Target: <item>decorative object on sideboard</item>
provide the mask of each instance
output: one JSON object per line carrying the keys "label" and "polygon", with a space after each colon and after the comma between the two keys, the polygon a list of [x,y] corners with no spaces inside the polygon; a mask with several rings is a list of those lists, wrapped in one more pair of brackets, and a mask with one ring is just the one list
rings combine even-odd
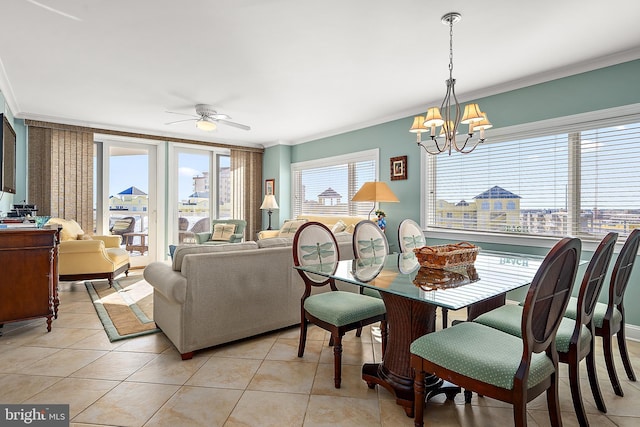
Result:
{"label": "decorative object on sideboard", "polygon": [[[453,24],[461,20],[461,15],[455,12],[451,12],[444,15],[441,19],[442,23],[449,26],[450,31],[449,54],[449,77],[446,81],[447,88],[446,93],[440,108],[436,107],[429,107],[425,116],[416,116],[412,126],[409,131],[417,134],[417,144],[430,154],[435,155],[447,152],[450,156],[453,150],[466,154],[471,152],[481,143],[485,141],[484,130],[493,127],[476,102],[466,105],[464,109],[464,114],[460,118],[461,108],[456,96],[455,89],[456,81],[453,77]],[[459,145],[456,139],[460,124],[468,125],[467,137],[463,144]],[[425,132],[430,132],[431,141],[422,144],[421,135]],[[474,131],[480,131],[479,137],[475,142],[471,141]],[[439,133],[435,133],[438,126],[442,126]],[[437,141],[441,136],[443,141]]]}
{"label": "decorative object on sideboard", "polygon": [[374,202],[374,205],[368,215],[368,220],[376,207],[376,203],[381,202],[399,202],[399,200],[385,182],[374,181],[372,182],[365,182],[355,195],[353,196],[352,201],[357,202]]}
{"label": "decorative object on sideboard", "polygon": [[276,200],[274,195],[272,194],[267,194],[264,199],[262,204],[260,207],[261,210],[267,210],[268,215],[269,219],[268,226],[267,230],[272,230],[271,220],[271,216],[274,209],[279,209],[279,207]]}
{"label": "decorative object on sideboard", "polygon": [[394,157],[390,158],[390,178],[393,182],[393,180],[406,180],[408,176],[407,173],[407,156],[400,156],[398,157]]}

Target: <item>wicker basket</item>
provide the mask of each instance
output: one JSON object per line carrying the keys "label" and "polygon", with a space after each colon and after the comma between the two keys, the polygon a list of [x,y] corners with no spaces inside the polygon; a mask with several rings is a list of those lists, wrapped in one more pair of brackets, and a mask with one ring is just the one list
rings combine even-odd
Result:
{"label": "wicker basket", "polygon": [[467,242],[461,242],[456,244],[451,244],[431,246],[426,246],[414,249],[414,252],[421,266],[436,269],[445,269],[443,268],[471,265],[475,262],[477,254],[481,248]]}
{"label": "wicker basket", "polygon": [[479,277],[474,266],[468,265],[469,266],[454,267],[447,269],[436,269],[425,267],[421,267],[418,271],[413,281],[414,284],[426,291],[453,288],[469,284],[479,280]]}

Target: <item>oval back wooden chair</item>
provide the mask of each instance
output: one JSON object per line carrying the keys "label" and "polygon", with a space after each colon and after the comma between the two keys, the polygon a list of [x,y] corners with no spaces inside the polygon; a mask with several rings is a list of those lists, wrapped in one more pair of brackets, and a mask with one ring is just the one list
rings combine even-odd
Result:
{"label": "oval back wooden chair", "polygon": [[528,290],[522,312],[521,323],[521,338],[475,322],[466,322],[422,336],[410,345],[411,365],[415,373],[414,381],[415,405],[415,426],[422,426],[425,397],[425,372],[432,373],[465,389],[465,399],[470,399],[471,391],[513,404],[515,426],[525,426],[527,422],[526,403],[546,391],[550,421],[552,426],[562,425],[558,395],[558,356],[556,350],[555,337],[570,297],[580,256],[581,242],[576,238],[564,238],[550,250],[536,273]]}
{"label": "oval back wooden chair", "polygon": [[426,240],[423,232],[419,225],[414,221],[410,219],[406,219],[401,221],[398,227],[398,240],[400,252],[412,252],[416,248],[420,248],[426,245]]}
{"label": "oval back wooden chair", "polygon": [[[364,220],[357,223],[354,229],[352,240],[353,253],[359,264],[369,264],[371,265],[383,263],[385,258],[389,253],[389,246],[388,241],[384,232],[375,222],[368,220]],[[386,321],[382,321],[379,328],[383,355],[386,349],[387,333],[387,326]],[[366,295],[377,298],[382,298],[379,291],[370,288],[360,287],[360,294]],[[358,337],[362,330],[357,331]]]}
{"label": "oval back wooden chair", "polygon": [[[338,290],[334,279],[318,274],[297,270],[306,285],[301,300],[301,324],[298,357],[303,357],[304,353],[308,323],[312,323],[331,333],[330,345],[334,346],[334,387],[341,388],[341,370],[342,338],[347,331],[356,330],[372,323],[386,320],[386,310],[382,300],[361,294]],[[323,224],[316,222],[307,222],[299,227],[294,237],[293,246],[293,260],[295,266],[305,266],[326,274],[335,273],[339,257],[339,249],[333,233]],[[313,288],[329,287],[326,292],[312,294]]]}
{"label": "oval back wooden chair", "polygon": [[[589,425],[581,394],[579,374],[581,360],[586,359],[589,382],[596,405],[601,412],[606,412],[606,407],[599,387],[595,365],[595,331],[592,320],[593,315],[612,258],[618,233],[609,233],[601,242],[593,254],[583,277],[577,299],[578,314],[576,319],[564,317],[561,322],[556,337],[556,347],[560,362],[568,364],[570,386],[575,413],[581,426]],[[520,336],[521,330],[522,305],[509,304],[493,310],[478,317],[474,321],[500,330],[516,336]]]}
{"label": "oval back wooden chair", "polygon": [[[608,294],[608,303],[602,303],[598,302],[594,308],[592,321],[595,329],[595,336],[601,336],[603,343],[603,351],[607,370],[615,395],[625,396],[615,369],[612,347],[612,337],[616,335],[619,351],[627,377],[632,381],[637,381],[633,370],[626,345],[625,330],[624,296],[638,253],[638,249],[640,242],[640,229],[634,229],[627,238],[614,264],[611,275]],[[578,315],[577,309],[578,301],[572,298],[567,309],[565,316],[576,319]]]}

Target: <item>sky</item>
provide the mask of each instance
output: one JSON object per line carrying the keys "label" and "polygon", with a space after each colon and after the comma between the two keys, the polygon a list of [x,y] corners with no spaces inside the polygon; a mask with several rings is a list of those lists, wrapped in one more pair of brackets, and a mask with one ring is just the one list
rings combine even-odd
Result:
{"label": "sky", "polygon": [[[109,195],[116,195],[120,192],[132,186],[134,186],[146,193],[149,191],[149,171],[147,159],[148,155],[129,155],[125,156],[112,156],[110,159],[110,172]],[[193,192],[193,176],[202,175],[202,171],[207,171],[209,167],[209,153],[200,154],[184,153],[179,153],[178,191],[180,200],[187,199]],[[229,166],[229,157],[222,157],[223,162],[222,166]]]}

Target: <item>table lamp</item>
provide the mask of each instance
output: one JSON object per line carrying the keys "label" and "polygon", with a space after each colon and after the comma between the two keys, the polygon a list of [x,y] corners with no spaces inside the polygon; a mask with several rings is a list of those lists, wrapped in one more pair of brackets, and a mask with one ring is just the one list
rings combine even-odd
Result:
{"label": "table lamp", "polygon": [[267,230],[272,230],[271,223],[271,217],[273,210],[278,209],[279,209],[279,207],[277,203],[274,195],[266,195],[261,206],[260,207],[261,210],[267,210],[269,218],[268,226]]}
{"label": "table lamp", "polygon": [[369,213],[368,220],[375,207],[375,203],[380,202],[399,202],[399,200],[391,190],[386,183],[377,181],[373,182],[365,182],[355,195],[353,196],[352,201],[359,202],[374,202],[374,205]]}

